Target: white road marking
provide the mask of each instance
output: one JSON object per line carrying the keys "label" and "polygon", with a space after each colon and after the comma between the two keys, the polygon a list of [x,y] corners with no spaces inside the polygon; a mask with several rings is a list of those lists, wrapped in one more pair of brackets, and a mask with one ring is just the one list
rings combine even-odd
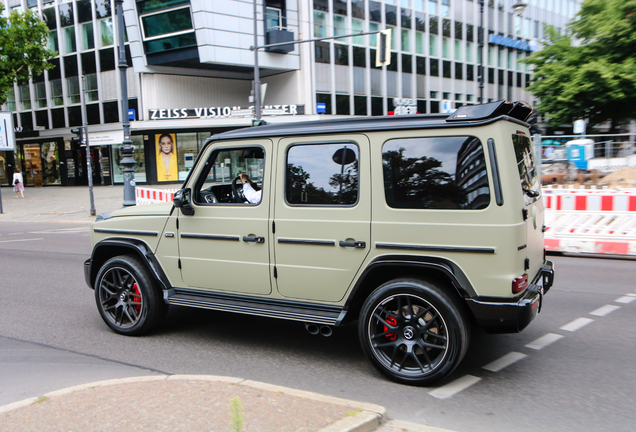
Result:
{"label": "white road marking", "polygon": [[466,375],[449,383],[430,392],[429,391],[429,395],[439,399],[447,399],[469,387],[481,380],[482,379],[471,375]]}
{"label": "white road marking", "polygon": [[20,242],[30,241],[43,240],[43,238],[34,238],[32,239],[28,239],[10,240],[0,241],[0,243]]}
{"label": "white road marking", "polygon": [[532,349],[539,350],[562,338],[565,336],[549,333],[545,335],[526,345],[525,346]]}
{"label": "white road marking", "polygon": [[605,305],[589,313],[592,315],[602,317],[607,315],[612,312],[621,308],[620,306],[612,305]]}
{"label": "white road marking", "polygon": [[20,233],[10,233],[7,235],[21,235],[25,233],[22,232],[18,232]]}
{"label": "white road marking", "polygon": [[590,323],[594,321],[594,320],[586,318],[578,318],[565,325],[560,328],[562,330],[574,332]]}
{"label": "white road marking", "polygon": [[68,234],[86,232],[90,231],[90,229],[86,228],[73,228],[71,229],[62,229],[50,230],[38,231],[28,232],[31,234]]}
{"label": "white road marking", "polygon": [[636,296],[627,295],[616,299],[615,302],[626,304],[628,304],[636,300]]}
{"label": "white road marking", "polygon": [[508,366],[526,357],[526,355],[521,353],[515,352],[511,352],[496,360],[483,367],[485,369],[494,372],[498,372]]}

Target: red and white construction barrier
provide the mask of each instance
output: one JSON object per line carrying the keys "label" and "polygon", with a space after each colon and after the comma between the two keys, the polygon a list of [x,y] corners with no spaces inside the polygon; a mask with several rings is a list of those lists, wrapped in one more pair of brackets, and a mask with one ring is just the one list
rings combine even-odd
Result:
{"label": "red and white construction barrier", "polygon": [[548,251],[627,255],[636,255],[636,190],[624,190],[618,191],[603,189],[561,189],[544,189],[544,197],[546,208],[545,219],[546,223],[545,246]]}
{"label": "red and white construction barrier", "polygon": [[140,187],[135,187],[136,195],[136,205],[140,205],[163,202],[172,202],[175,192],[179,189],[156,189]]}

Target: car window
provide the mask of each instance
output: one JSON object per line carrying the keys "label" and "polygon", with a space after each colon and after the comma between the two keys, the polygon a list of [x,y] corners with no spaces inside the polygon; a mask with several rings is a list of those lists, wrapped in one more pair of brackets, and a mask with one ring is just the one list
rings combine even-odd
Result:
{"label": "car window", "polygon": [[263,187],[264,161],[264,151],[262,147],[243,147],[239,148],[220,149],[213,152],[206,162],[196,187],[195,202],[202,204],[235,203],[245,203],[241,199],[237,199],[232,188],[232,182],[237,186],[242,198],[242,182],[236,178],[242,173],[246,173],[259,191]]}
{"label": "car window", "polygon": [[287,203],[295,205],[354,205],[358,199],[358,175],[359,149],[355,143],[340,143],[295,145],[287,149],[285,196]]}
{"label": "car window", "polygon": [[524,194],[524,200],[526,206],[539,199],[541,189],[536,169],[536,165],[533,154],[531,142],[528,136],[516,134],[512,136],[513,145],[515,150],[516,158],[521,187]]}
{"label": "car window", "polygon": [[467,136],[453,136],[449,137],[437,137],[398,139],[388,141],[384,144],[382,152],[386,203],[393,208],[432,209],[484,209],[490,204],[490,194],[483,147],[478,138]]}

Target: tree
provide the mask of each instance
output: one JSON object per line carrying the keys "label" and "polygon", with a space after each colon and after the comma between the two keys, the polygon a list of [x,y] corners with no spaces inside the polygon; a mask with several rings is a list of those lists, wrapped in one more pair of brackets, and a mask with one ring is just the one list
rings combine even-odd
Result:
{"label": "tree", "polygon": [[585,0],[573,21],[568,25],[572,35],[561,35],[552,27],[546,26],[547,40],[543,49],[526,58],[523,62],[534,65],[534,77],[529,89],[540,101],[538,108],[541,113],[545,114],[553,125],[572,122],[578,119],[588,119],[591,124],[598,124],[610,120],[613,131],[620,124],[636,117],[636,0]]}
{"label": "tree", "polygon": [[[46,70],[55,67],[46,61],[58,55],[47,48],[47,41],[49,30],[46,24],[30,10],[26,10],[24,13],[12,12],[8,18],[0,16],[0,104],[6,102],[8,93],[13,87],[14,82],[22,83],[26,82],[33,76],[39,76]],[[0,2],[0,14],[4,11],[4,5]]]}

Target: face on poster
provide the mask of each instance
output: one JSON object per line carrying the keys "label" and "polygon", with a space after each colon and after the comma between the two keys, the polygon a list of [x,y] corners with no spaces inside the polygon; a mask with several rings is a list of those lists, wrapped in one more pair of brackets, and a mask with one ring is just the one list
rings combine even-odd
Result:
{"label": "face on poster", "polygon": [[164,133],[156,136],[157,154],[170,155],[171,153],[175,153],[175,148],[174,144],[175,140],[175,133]]}
{"label": "face on poster", "polygon": [[157,159],[156,157],[157,179],[159,181],[174,181],[178,180],[178,172],[176,152],[175,137],[175,133],[163,133],[155,135]]}

